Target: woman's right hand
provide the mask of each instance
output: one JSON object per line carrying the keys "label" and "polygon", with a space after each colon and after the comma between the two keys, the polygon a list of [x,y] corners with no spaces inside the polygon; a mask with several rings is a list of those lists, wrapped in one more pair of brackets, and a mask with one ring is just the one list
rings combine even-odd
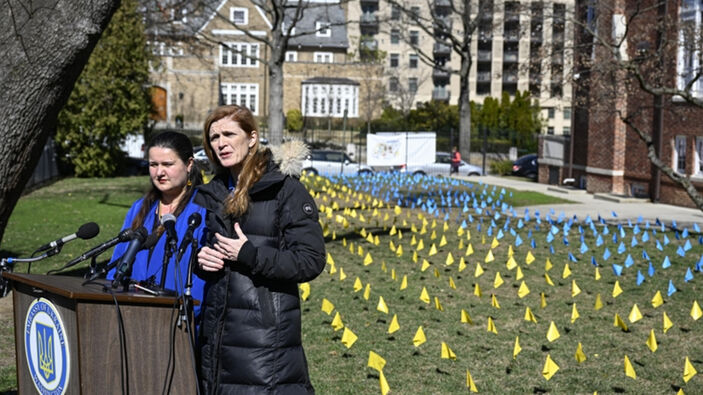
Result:
{"label": "woman's right hand", "polygon": [[221,270],[224,266],[224,255],[216,250],[207,246],[203,246],[198,254],[198,263],[201,269],[205,271],[213,272]]}

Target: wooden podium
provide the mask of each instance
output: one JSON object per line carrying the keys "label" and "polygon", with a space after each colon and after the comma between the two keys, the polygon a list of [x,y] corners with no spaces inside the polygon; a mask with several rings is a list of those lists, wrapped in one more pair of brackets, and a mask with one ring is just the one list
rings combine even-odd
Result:
{"label": "wooden podium", "polygon": [[[42,372],[55,383],[65,380],[52,392],[70,394],[122,394],[122,360],[117,308],[112,295],[99,284],[82,285],[85,280],[79,277],[21,274],[5,272],[1,275],[12,280],[18,389],[20,394],[36,392],[37,372]],[[173,311],[176,299],[172,297],[155,297],[142,294],[114,292],[124,325],[124,340],[122,347],[126,351],[128,390],[130,394],[151,394],[162,393],[167,375],[170,351],[172,351],[171,364],[175,363],[169,394],[192,394],[196,392],[197,381],[193,367],[193,357],[185,326],[176,327],[173,348],[170,342],[177,313]],[[45,318],[59,316],[64,325],[63,334],[54,330],[54,336],[43,346],[33,338],[42,339],[40,331],[52,327],[51,323],[34,324],[34,330],[28,321],[36,316]],[[54,361],[53,347],[61,347],[61,339],[69,350],[64,361]],[[41,355],[51,355],[46,358],[27,356],[25,344],[38,348]],[[40,360],[47,363],[32,369],[28,366],[30,361]],[[59,314],[44,312],[52,304]],[[67,377],[56,377],[56,370],[65,373]]]}

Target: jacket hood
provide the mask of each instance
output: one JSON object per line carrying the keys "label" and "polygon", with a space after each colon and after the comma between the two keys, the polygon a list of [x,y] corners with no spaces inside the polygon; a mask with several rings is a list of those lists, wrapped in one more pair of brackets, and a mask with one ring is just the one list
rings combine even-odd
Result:
{"label": "jacket hood", "polygon": [[280,172],[284,175],[298,177],[300,177],[302,170],[302,163],[309,154],[310,153],[309,149],[302,141],[296,140],[292,140],[277,146],[272,146],[268,147],[271,151],[273,155],[273,160],[278,166]]}

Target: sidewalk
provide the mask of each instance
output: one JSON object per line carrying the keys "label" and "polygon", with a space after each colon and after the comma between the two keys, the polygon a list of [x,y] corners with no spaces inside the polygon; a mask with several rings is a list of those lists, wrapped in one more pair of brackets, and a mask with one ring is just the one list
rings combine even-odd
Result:
{"label": "sidewalk", "polygon": [[[560,215],[562,212],[569,217],[576,215],[580,222],[590,215],[595,220],[600,216],[610,223],[626,223],[628,219],[634,223],[641,215],[643,222],[654,224],[657,218],[667,226],[671,226],[672,221],[676,221],[678,228],[691,227],[694,222],[703,228],[703,212],[694,208],[688,208],[664,204],[655,204],[646,199],[618,197],[605,194],[590,194],[583,190],[573,189],[504,177],[489,176],[475,177],[460,177],[472,182],[477,182],[524,191],[533,191],[571,201],[574,203],[543,205],[539,205],[516,208],[516,212],[521,215],[527,207],[532,214],[537,209],[544,215],[554,210],[552,217]],[[614,211],[617,217],[612,216]]]}

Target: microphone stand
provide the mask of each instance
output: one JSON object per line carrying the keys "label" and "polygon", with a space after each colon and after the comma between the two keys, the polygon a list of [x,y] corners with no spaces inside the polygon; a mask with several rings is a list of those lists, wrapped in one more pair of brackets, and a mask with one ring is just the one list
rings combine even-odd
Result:
{"label": "microphone stand", "polygon": [[181,308],[181,321],[185,321],[188,326],[193,315],[192,281],[192,278],[194,265],[197,260],[197,250],[198,240],[194,237],[191,241],[191,249],[187,271],[186,281],[184,289],[183,302]]}
{"label": "microphone stand", "polygon": [[166,289],[166,276],[170,260],[173,255],[173,252],[177,250],[177,241],[172,238],[167,238],[165,248],[165,252],[163,258],[162,269],[159,286],[160,286],[160,289],[154,289],[159,295],[164,296],[176,296],[176,291]]}

